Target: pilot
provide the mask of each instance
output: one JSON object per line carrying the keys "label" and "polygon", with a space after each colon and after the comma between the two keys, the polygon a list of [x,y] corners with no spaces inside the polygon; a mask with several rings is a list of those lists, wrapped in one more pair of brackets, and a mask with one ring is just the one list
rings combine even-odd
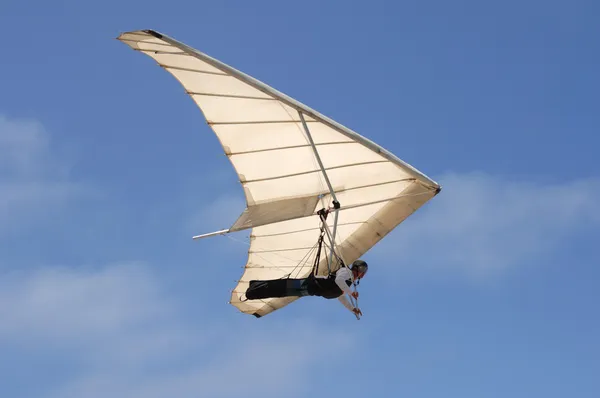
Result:
{"label": "pilot", "polygon": [[363,315],[359,308],[353,306],[346,296],[346,294],[356,299],[358,298],[358,292],[350,290],[350,287],[354,281],[362,279],[365,275],[368,269],[368,264],[362,260],[356,260],[347,268],[344,264],[335,272],[327,277],[322,278],[316,277],[312,274],[306,278],[297,279],[285,278],[264,281],[254,280],[250,281],[249,286],[245,294],[248,300],[287,297],[318,296],[328,299],[336,298],[349,310],[358,315]]}

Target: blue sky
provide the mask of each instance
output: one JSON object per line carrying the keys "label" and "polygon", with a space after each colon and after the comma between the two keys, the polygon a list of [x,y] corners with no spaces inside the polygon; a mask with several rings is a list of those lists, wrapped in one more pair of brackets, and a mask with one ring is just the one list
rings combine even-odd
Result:
{"label": "blue sky", "polygon": [[[600,392],[600,337],[597,240],[600,233],[599,88],[598,4],[592,1],[418,2],[152,2],[21,2],[5,0],[0,4],[0,32],[3,38],[0,83],[0,395],[4,397],[301,397],[308,391],[354,397],[372,396],[449,397],[597,397]],[[190,236],[229,226],[243,208],[243,197],[232,168],[198,109],[174,79],[148,59],[115,40],[119,32],[155,28],[249,74],[303,102],[387,148],[444,185],[444,191],[366,254],[371,270],[360,288],[364,318],[359,322],[338,303],[310,297],[259,320],[241,314],[226,302],[246,260],[246,246],[223,237],[194,243]]]}

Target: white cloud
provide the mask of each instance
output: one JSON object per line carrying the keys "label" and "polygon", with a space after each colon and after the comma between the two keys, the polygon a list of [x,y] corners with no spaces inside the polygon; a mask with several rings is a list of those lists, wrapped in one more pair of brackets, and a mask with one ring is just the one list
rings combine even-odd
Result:
{"label": "white cloud", "polygon": [[[336,365],[343,365],[342,357],[349,347],[350,339],[342,333],[336,332],[336,339],[322,343],[331,332],[323,332],[310,323],[300,322],[292,323],[266,319],[258,320],[241,314],[227,325],[219,326],[221,316],[203,317],[207,312],[201,308],[192,313],[184,313],[182,305],[164,289],[160,280],[145,265],[128,263],[93,269],[52,268],[35,271],[13,271],[4,275],[0,283],[0,347],[22,347],[18,355],[43,355],[47,361],[54,356],[63,369],[73,365],[73,373],[56,388],[46,387],[47,397],[141,397],[148,398],[169,396],[188,397],[206,396],[217,397],[259,396],[266,397],[292,396],[306,392],[308,374],[314,366],[322,370],[330,370]],[[17,395],[13,390],[0,395]],[[324,358],[329,358],[326,364],[319,363]],[[0,389],[11,388],[9,383]],[[57,351],[48,352],[48,346]]]}
{"label": "white cloud", "polygon": [[459,174],[451,173],[438,179],[444,187],[441,193],[374,248],[372,256],[385,263],[394,263],[390,266],[435,270],[446,269],[453,272],[461,271],[474,278],[485,277],[508,268],[547,260],[565,244],[567,240],[586,228],[597,227],[600,222],[600,179],[582,179],[556,183],[543,183],[515,181],[480,173]]}
{"label": "white cloud", "polygon": [[122,334],[140,327],[149,322],[169,321],[173,307],[162,295],[157,284],[143,265],[129,263],[111,266],[98,270],[49,267],[34,271],[16,270],[4,273],[0,283],[0,317],[3,321],[0,325],[0,337],[7,339],[26,339],[32,344],[66,345],[72,348],[81,344],[94,344],[103,339],[110,338],[115,342]]}
{"label": "white cloud", "polygon": [[[306,324],[297,324],[284,327],[288,332],[293,329],[292,333],[282,333],[257,326],[261,333],[244,330],[230,330],[213,339],[213,344],[220,348],[212,355],[201,355],[192,366],[162,372],[151,377],[127,373],[113,372],[97,373],[77,381],[60,390],[57,396],[68,398],[85,396],[92,398],[109,396],[114,397],[133,397],[156,398],[168,396],[175,396],[184,398],[201,396],[220,397],[282,397],[304,396],[310,390],[310,377],[318,377],[315,371],[311,375],[311,366],[321,370],[331,371],[335,365],[342,365],[344,352],[349,346],[349,340],[344,340],[343,334],[336,333],[336,339],[328,339],[328,344],[316,344],[324,335]],[[318,363],[327,358],[328,367]]]}
{"label": "white cloud", "polygon": [[75,184],[68,179],[68,167],[53,154],[50,145],[50,136],[38,122],[30,120],[14,120],[0,115],[0,193],[0,232],[6,232],[14,228],[23,227],[32,220],[47,214],[50,209],[65,203],[68,198],[77,193],[81,192],[81,186]]}

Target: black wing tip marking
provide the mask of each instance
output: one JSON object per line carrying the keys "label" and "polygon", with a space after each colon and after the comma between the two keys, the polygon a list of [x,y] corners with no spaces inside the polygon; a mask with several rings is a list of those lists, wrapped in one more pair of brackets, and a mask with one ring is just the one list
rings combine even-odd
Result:
{"label": "black wing tip marking", "polygon": [[162,39],[163,37],[163,35],[153,30],[144,30],[144,32],[149,34],[157,38]]}

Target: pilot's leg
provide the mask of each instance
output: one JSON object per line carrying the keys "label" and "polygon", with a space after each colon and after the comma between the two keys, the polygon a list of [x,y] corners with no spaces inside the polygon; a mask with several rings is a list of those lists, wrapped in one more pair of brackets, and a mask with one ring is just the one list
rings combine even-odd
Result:
{"label": "pilot's leg", "polygon": [[249,287],[246,292],[246,298],[250,300],[272,298],[300,296],[308,295],[305,279],[274,279],[276,280],[256,281],[257,280],[250,281]]}

